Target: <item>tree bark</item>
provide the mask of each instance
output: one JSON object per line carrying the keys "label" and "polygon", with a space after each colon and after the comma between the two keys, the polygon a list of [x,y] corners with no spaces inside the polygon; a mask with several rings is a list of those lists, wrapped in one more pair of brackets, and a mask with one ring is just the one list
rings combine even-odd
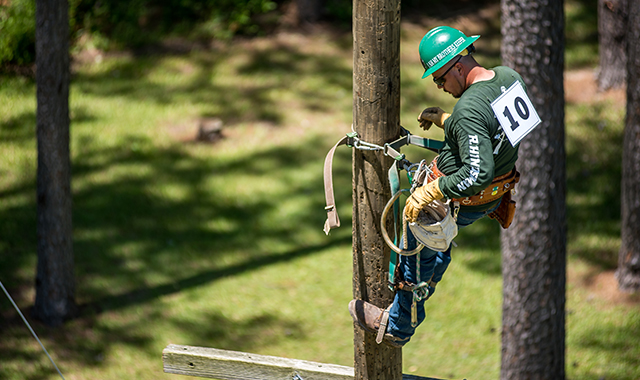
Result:
{"label": "tree bark", "polygon": [[626,40],[627,28],[628,24],[627,5],[628,0],[598,0],[598,21],[599,43],[599,66],[597,78],[598,86],[599,90],[607,90],[613,88],[619,88],[624,85],[626,76]]}
{"label": "tree bark", "polygon": [[37,147],[38,151],[37,180],[37,247],[38,259],[36,279],[36,292],[34,316],[55,327],[76,313],[75,294],[75,284],[72,239],[72,201],[70,181],[69,128],[69,102],[68,5],[67,0],[37,0],[36,7]]}
{"label": "tree bark", "polygon": [[616,276],[621,290],[627,292],[635,292],[640,291],[640,156],[640,34],[640,3],[636,1],[629,1],[629,20],[627,32],[627,58],[627,103],[623,150],[621,209],[622,220],[621,233],[622,240],[619,255],[619,264]]}
{"label": "tree bark", "polygon": [[[355,130],[364,141],[381,145],[399,136],[400,86],[400,0],[353,0],[354,67],[353,80],[353,118]],[[387,287],[387,273],[390,250],[382,238],[379,221],[385,204],[392,197],[387,177],[387,171],[393,160],[379,152],[353,150],[353,292],[354,298],[365,300],[385,309],[391,303],[394,295]],[[360,327],[354,326],[355,379],[402,379],[402,350],[375,343],[375,337],[371,334],[365,334]]]}
{"label": "tree bark", "polygon": [[502,64],[512,67],[522,75],[527,85],[528,93],[543,122],[520,143],[520,156],[517,166],[522,175],[515,198],[519,206],[512,226],[501,234],[504,284],[501,379],[565,379],[565,308],[566,254],[566,180],[564,137],[564,97],[563,78],[564,56],[564,20],[563,1],[539,0],[535,1],[513,0],[502,0]]}

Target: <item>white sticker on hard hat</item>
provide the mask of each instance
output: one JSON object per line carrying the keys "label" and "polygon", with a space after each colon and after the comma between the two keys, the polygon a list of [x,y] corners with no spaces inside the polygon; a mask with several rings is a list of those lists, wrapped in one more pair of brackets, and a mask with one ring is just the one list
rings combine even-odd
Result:
{"label": "white sticker on hard hat", "polygon": [[514,84],[490,104],[494,113],[512,145],[515,146],[541,122],[541,120],[532,103],[520,82],[516,80]]}
{"label": "white sticker on hard hat", "polygon": [[456,51],[458,47],[464,43],[465,39],[462,37],[460,37],[437,55],[430,60],[427,64],[428,67],[431,68],[441,60],[447,56],[448,56]]}

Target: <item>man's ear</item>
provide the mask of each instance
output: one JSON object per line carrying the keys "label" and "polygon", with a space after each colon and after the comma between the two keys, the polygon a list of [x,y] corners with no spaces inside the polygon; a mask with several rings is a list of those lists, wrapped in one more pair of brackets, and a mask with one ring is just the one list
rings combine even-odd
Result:
{"label": "man's ear", "polygon": [[465,68],[466,66],[461,62],[462,60],[458,62],[453,66],[455,66],[454,69],[456,69],[462,77],[466,69]]}

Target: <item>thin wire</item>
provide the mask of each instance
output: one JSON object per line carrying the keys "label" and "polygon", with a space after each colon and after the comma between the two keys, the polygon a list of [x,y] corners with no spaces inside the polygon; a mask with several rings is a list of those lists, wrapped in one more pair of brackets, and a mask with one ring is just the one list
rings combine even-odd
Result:
{"label": "thin wire", "polygon": [[0,286],[3,290],[24,322],[27,326],[30,331],[40,345],[47,356],[55,368],[62,379],[66,380],[57,366],[36,334],[12,298],[0,280]]}

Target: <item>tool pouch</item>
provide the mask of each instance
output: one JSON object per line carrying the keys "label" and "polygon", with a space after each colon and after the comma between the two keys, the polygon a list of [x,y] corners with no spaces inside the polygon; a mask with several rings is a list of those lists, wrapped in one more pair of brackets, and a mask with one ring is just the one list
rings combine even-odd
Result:
{"label": "tool pouch", "polygon": [[501,201],[497,209],[489,214],[488,215],[489,217],[498,221],[503,229],[507,229],[511,224],[513,220],[515,214],[516,204],[515,200],[512,199],[512,195],[511,191],[507,191],[501,199]]}

